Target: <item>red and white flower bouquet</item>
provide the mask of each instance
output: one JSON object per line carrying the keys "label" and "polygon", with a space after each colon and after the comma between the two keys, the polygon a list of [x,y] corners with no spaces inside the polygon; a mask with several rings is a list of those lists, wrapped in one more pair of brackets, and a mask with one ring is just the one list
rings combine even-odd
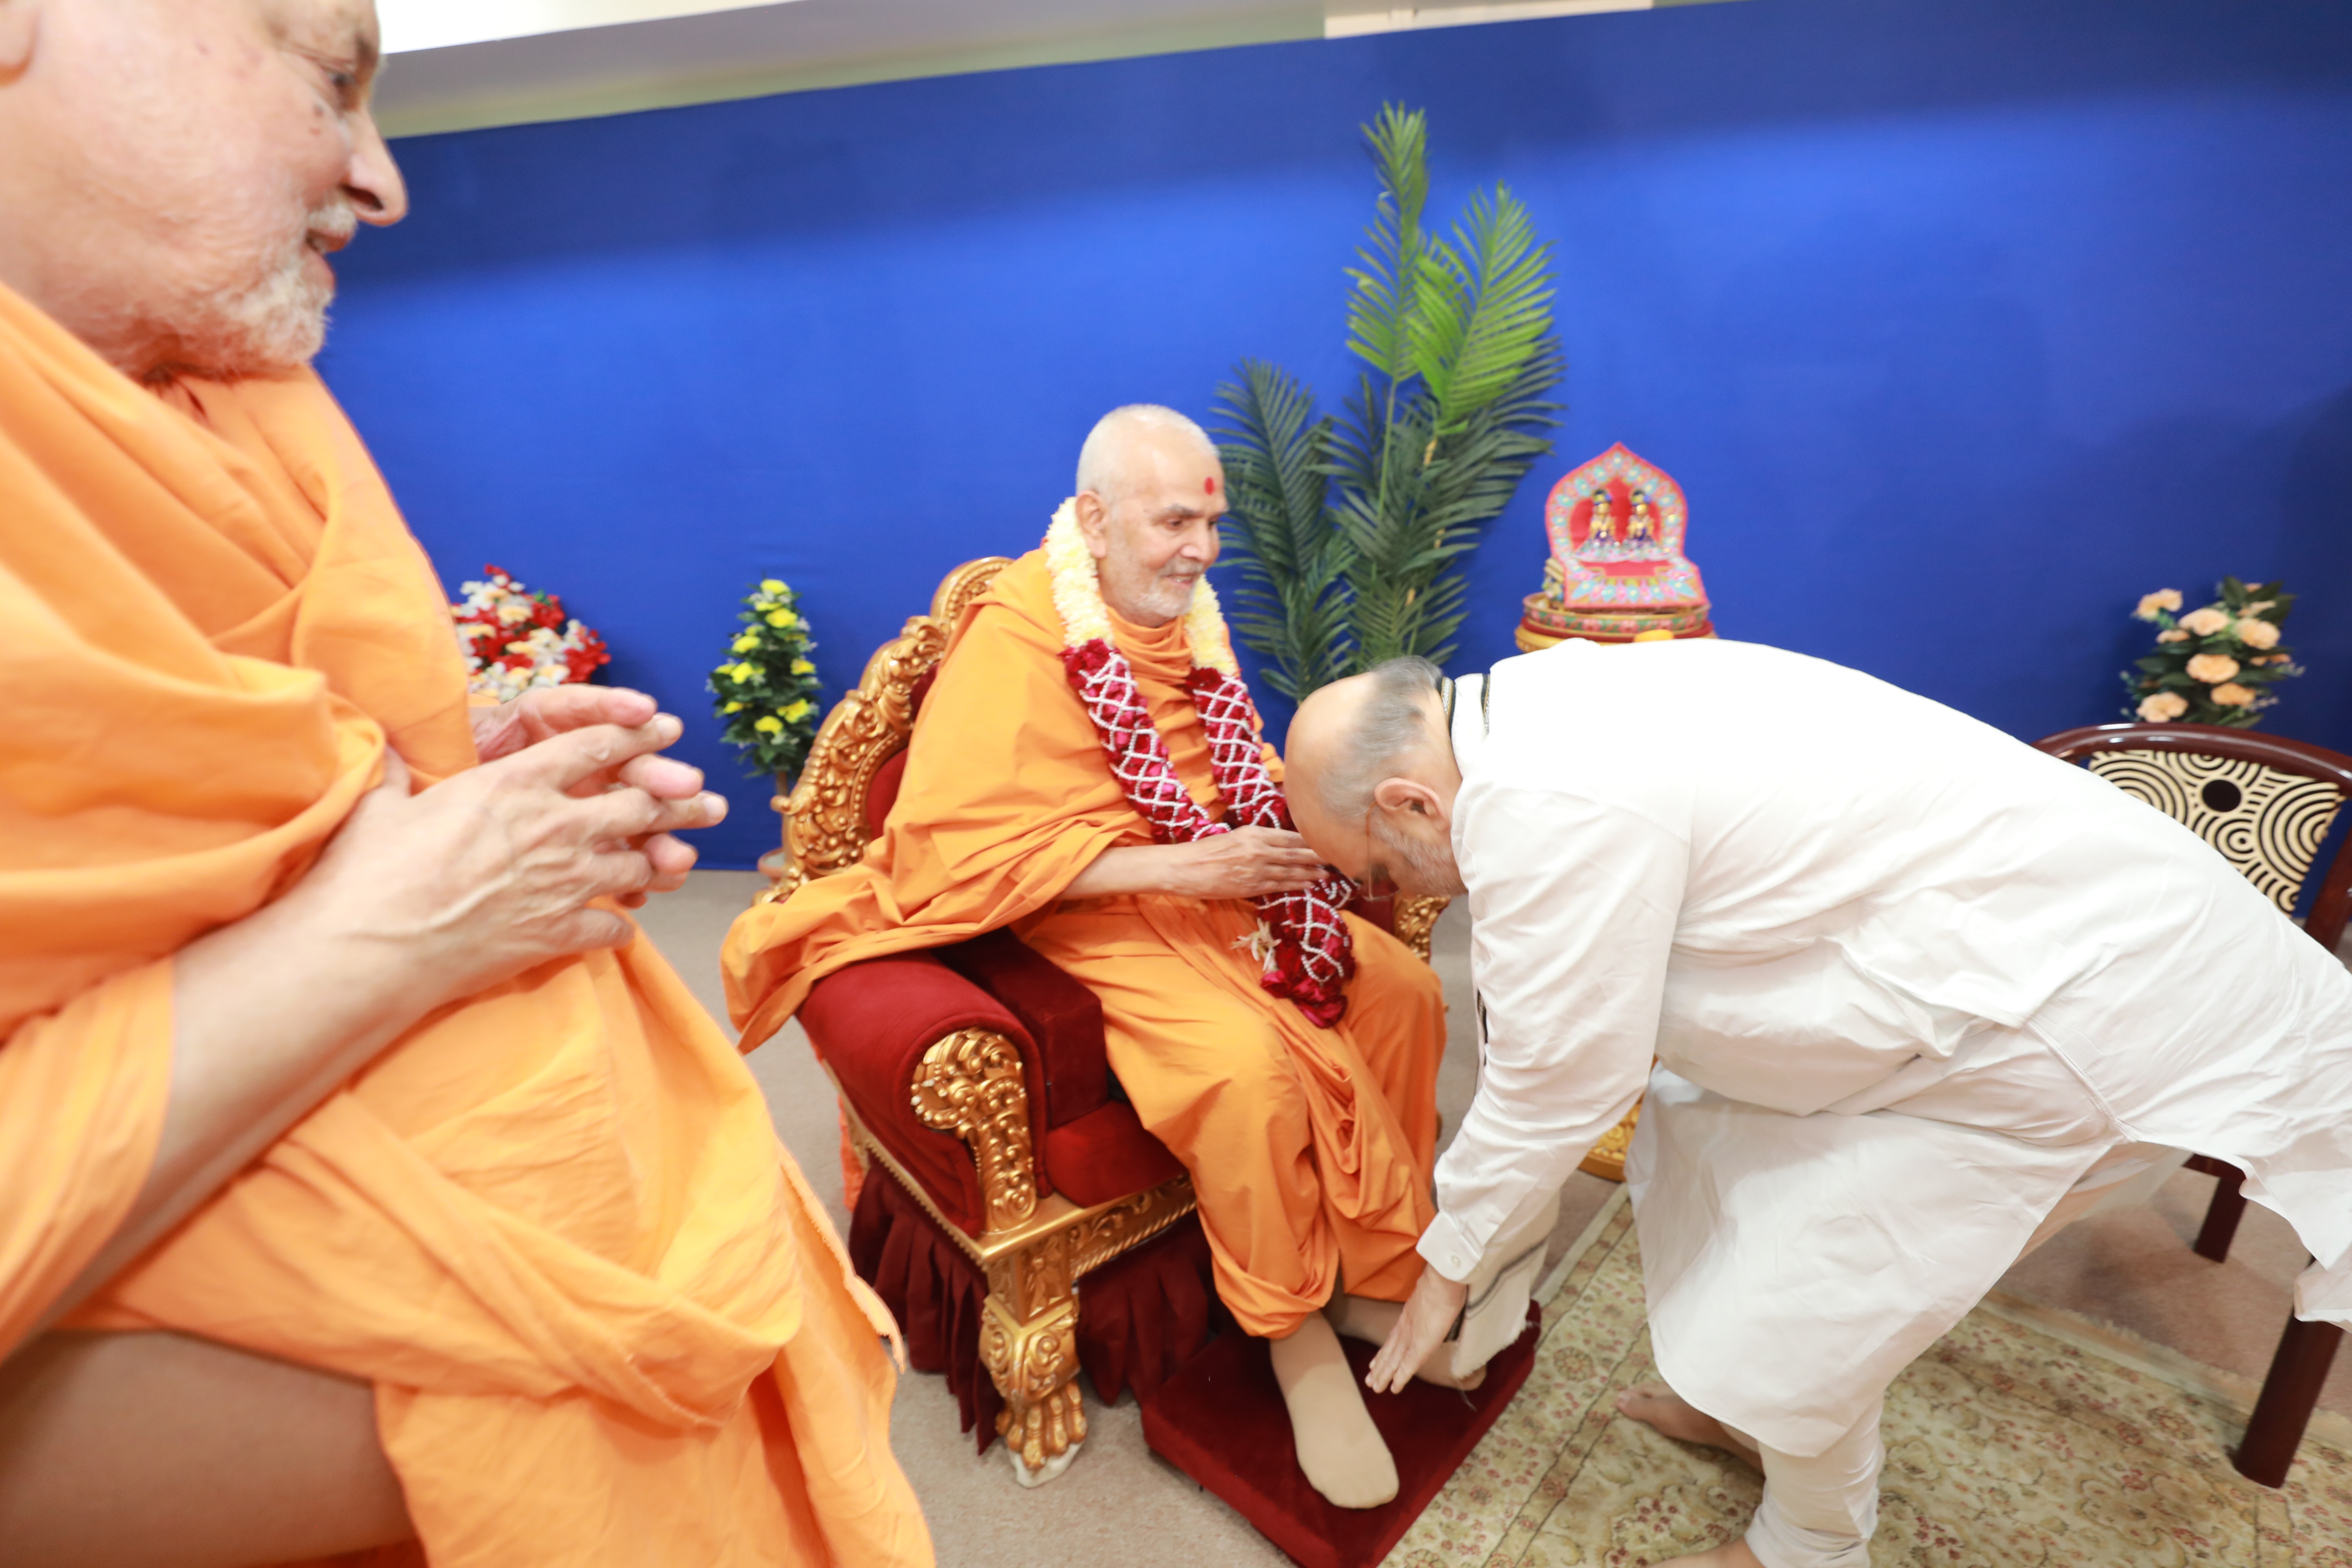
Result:
{"label": "red and white flower bouquet", "polygon": [[464,599],[449,607],[460,647],[467,661],[469,691],[505,702],[535,687],[584,682],[611,659],[602,637],[577,619],[567,617],[558,595],[531,592],[499,567],[486,564],[487,580],[463,583]]}

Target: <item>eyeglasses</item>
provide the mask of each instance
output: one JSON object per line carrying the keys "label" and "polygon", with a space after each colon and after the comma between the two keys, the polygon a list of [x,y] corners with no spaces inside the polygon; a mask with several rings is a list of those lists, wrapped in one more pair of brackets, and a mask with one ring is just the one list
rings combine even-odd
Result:
{"label": "eyeglasses", "polygon": [[1394,883],[1387,875],[1384,868],[1375,863],[1373,857],[1372,823],[1370,814],[1367,810],[1363,824],[1364,852],[1363,862],[1365,876],[1346,878],[1359,896],[1369,900],[1375,900],[1393,896],[1396,890]]}

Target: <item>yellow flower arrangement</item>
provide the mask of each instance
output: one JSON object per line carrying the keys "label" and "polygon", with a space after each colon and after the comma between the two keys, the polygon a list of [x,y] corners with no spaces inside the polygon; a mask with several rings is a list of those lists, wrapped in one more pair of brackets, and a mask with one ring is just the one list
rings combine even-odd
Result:
{"label": "yellow flower arrangement", "polygon": [[820,682],[810,653],[815,647],[793,591],[782,579],[764,578],[747,595],[737,618],[743,626],[729,643],[730,658],[712,670],[710,684],[726,741],[743,749],[751,771],[791,778],[803,763],[815,732]]}
{"label": "yellow flower arrangement", "polygon": [[2137,660],[2137,668],[2122,675],[2132,702],[2126,714],[2146,722],[2188,721],[2242,728],[2259,724],[2261,712],[2278,701],[2266,689],[2278,680],[2304,673],[2280,644],[2282,625],[2295,601],[2274,582],[2251,588],[2233,576],[2217,584],[2217,601],[2176,616],[2184,601],[2178,590],[2166,589],[2142,596],[2134,617],[2159,625],[2156,652]]}

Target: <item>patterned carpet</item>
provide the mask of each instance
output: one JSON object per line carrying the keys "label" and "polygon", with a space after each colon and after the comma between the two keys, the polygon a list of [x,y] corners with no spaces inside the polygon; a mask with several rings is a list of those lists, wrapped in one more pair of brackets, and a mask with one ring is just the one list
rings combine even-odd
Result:
{"label": "patterned carpet", "polygon": [[[1995,1296],[1979,1308],[1900,1378],[1887,1395],[1881,1521],[1871,1552],[1876,1568],[2352,1568],[2352,1424],[2322,1413],[2284,1490],[2273,1492],[2239,1478],[2226,1461],[2251,1391],[2171,1353],[2069,1315]],[[1517,1399],[1387,1560],[1388,1568],[1625,1568],[1712,1546],[1742,1531],[1760,1495],[1760,1476],[1717,1452],[1678,1445],[1614,1414],[1610,1395],[1624,1385],[1654,1377],[1632,1215],[1620,1194],[1554,1278],[1537,1366]]]}

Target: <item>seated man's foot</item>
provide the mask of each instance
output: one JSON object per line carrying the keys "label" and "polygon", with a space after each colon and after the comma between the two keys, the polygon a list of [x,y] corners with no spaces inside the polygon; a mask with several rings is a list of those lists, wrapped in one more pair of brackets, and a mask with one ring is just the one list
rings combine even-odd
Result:
{"label": "seated man's foot", "polygon": [[1653,1568],[1762,1568],[1760,1561],[1741,1539],[1702,1552],[1658,1561]]}
{"label": "seated man's foot", "polygon": [[[1693,1407],[1663,1384],[1649,1384],[1621,1391],[1614,1401],[1618,1412],[1675,1440],[1723,1449],[1761,1469],[1759,1450],[1736,1436],[1717,1419]],[[1677,1563],[1707,1563],[1715,1560],[1703,1555],[1674,1560]],[[1727,1563],[1747,1563],[1754,1561],[1751,1555],[1722,1560]]]}
{"label": "seated man's foot", "polygon": [[[1335,1293],[1324,1312],[1338,1334],[1377,1345],[1384,1344],[1402,1310],[1402,1303]],[[1465,1376],[1457,1378],[1451,1371],[1454,1341],[1442,1342],[1423,1360],[1414,1375],[1422,1380],[1450,1388],[1472,1391],[1482,1384],[1486,1369],[1483,1364]]]}
{"label": "seated man's foot", "polygon": [[1329,1323],[1318,1313],[1310,1313],[1289,1337],[1268,1341],[1274,1370],[1289,1412],[1299,1465],[1315,1489],[1336,1507],[1367,1509],[1384,1505],[1398,1495],[1399,1480],[1394,1462],[1366,1408],[1354,1374]]}

